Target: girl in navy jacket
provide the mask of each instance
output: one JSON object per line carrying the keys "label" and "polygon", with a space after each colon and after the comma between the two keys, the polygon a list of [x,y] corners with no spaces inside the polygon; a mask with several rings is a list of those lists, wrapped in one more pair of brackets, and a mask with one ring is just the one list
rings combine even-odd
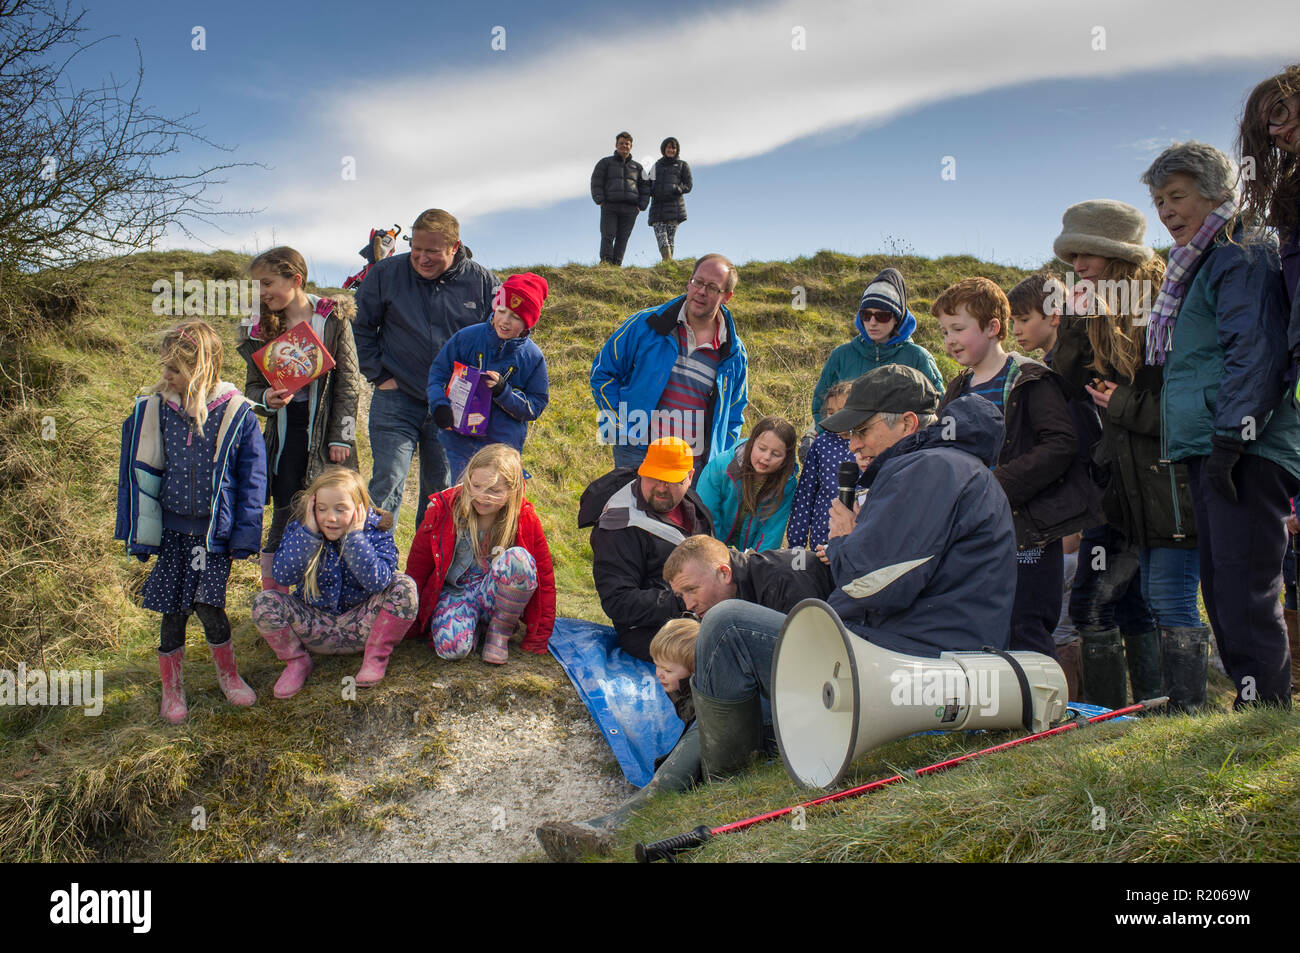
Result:
{"label": "girl in navy jacket", "polygon": [[159,662],[163,688],[160,715],[174,725],[188,717],[183,684],[184,632],[190,613],[197,613],[204,627],[222,691],[234,706],[251,706],[257,696],[238,674],[229,624],[224,608],[232,558],[249,558],[260,550],[266,480],[264,446],[252,407],[233,384],[221,381],[222,342],[213,329],[202,320],[190,320],[165,333],[161,347],[162,378],[149,396],[140,398],[123,428],[115,538],[126,540],[127,552],[145,561],[152,554],[159,557],[142,590],[144,608],[162,613]]}
{"label": "girl in navy jacket", "polygon": [[[549,289],[545,279],[531,272],[512,276],[497,291],[491,320],[456,332],[442,348],[429,371],[428,386],[429,406],[447,456],[451,483],[458,482],[470,458],[479,450],[494,443],[503,443],[521,452],[527,434],[528,422],[538,418],[550,400],[546,360],[531,336]],[[453,430],[454,416],[447,390],[455,361],[483,372],[492,394],[492,407],[484,434],[472,437]]]}
{"label": "girl in navy jacket", "polygon": [[309,654],[349,654],[364,651],[364,661],[355,679],[358,686],[372,686],[384,678],[391,650],[404,636],[416,614],[419,598],[414,580],[397,570],[398,556],[392,533],[393,515],[374,507],[359,472],[342,466],[330,466],[297,498],[294,520],[289,523],[273,561],[273,578],[284,590],[266,589],[253,600],[252,621],[286,667],[272,691],[277,698],[289,698],[301,690],[314,665]]}

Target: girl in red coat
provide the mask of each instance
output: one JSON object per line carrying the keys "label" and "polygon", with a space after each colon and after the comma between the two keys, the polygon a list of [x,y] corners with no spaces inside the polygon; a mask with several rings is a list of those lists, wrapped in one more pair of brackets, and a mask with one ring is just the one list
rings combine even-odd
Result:
{"label": "girl in red coat", "polygon": [[431,496],[428,509],[414,539],[405,569],[419,589],[419,612],[410,637],[427,638],[440,658],[462,659],[473,650],[480,617],[489,619],[482,654],[485,661],[500,665],[508,659],[508,639],[522,615],[526,628],[522,648],[540,654],[545,654],[555,620],[555,588],[551,558],[541,523],[532,505],[524,497],[524,479],[519,451],[504,444],[492,444],[473,454],[458,485]]}

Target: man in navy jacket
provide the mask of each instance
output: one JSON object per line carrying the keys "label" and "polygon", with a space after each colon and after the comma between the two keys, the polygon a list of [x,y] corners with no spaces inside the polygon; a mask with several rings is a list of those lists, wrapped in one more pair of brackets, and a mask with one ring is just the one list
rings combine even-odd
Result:
{"label": "man in navy jacket", "polygon": [[[1015,591],[1016,541],[1010,506],[991,469],[1002,440],[1003,419],[992,403],[974,395],[953,400],[934,423],[938,396],[921,372],[901,365],[884,365],[855,380],[844,409],[822,421],[821,427],[843,433],[860,459],[871,459],[859,482],[869,491],[856,515],[837,500],[831,510],[829,541],[825,549],[836,587],[827,601],[852,633],[891,651],[936,658],[944,651],[977,651],[984,645],[1006,650]],[[742,764],[749,753],[746,740],[759,725],[760,695],[769,695],[772,658],[785,615],[763,607],[735,600],[719,603],[704,618],[697,643],[693,688],[704,759],[712,772],[723,773]],[[737,750],[708,750],[712,736],[736,742]]]}
{"label": "man in navy jacket", "polygon": [[374,463],[369,493],[376,506],[397,516],[412,455],[419,447],[420,475],[416,525],[422,520],[429,496],[447,487],[447,460],[429,410],[426,392],[430,368],[443,345],[457,331],[489,319],[497,280],[491,271],[477,263],[460,241],[458,221],[442,209],[428,209],[417,218],[411,229],[411,253],[384,258],[372,267],[356,293],[357,313],[353,328],[360,371],[374,386],[369,414],[369,433]]}

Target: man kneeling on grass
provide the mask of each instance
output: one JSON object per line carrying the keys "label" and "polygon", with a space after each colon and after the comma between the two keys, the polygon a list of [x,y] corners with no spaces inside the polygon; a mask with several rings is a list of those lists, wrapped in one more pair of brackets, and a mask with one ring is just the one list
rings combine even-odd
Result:
{"label": "man kneeling on grass", "polygon": [[[1006,650],[1015,587],[1016,539],[1010,506],[991,470],[1002,439],[1003,417],[989,401],[973,395],[952,401],[936,422],[937,393],[921,373],[905,366],[885,365],[855,380],[843,410],[821,421],[822,428],[843,434],[855,454],[869,462],[859,481],[869,492],[855,514],[837,500],[832,506],[827,556],[836,588],[827,601],[852,633],[891,651],[934,658],[946,651],[979,650],[984,644]],[[771,741],[770,727],[764,724],[762,699],[770,694],[773,656],[785,614],[736,599],[716,604],[704,618],[697,643],[693,691],[704,777],[715,777],[734,772]]]}

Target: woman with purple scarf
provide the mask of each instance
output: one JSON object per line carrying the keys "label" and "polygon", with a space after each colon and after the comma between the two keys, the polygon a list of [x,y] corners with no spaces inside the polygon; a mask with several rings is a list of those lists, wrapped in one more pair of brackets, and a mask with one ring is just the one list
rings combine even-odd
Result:
{"label": "woman with purple scarf", "polygon": [[[1279,600],[1289,498],[1300,491],[1300,416],[1286,394],[1288,306],[1276,248],[1240,220],[1233,164],[1220,150],[1200,142],[1186,142],[1167,148],[1143,175],[1157,213],[1174,241],[1166,274],[1147,328],[1146,362],[1165,365],[1161,409],[1165,459],[1187,462],[1197,523],[1202,594],[1222,661],[1236,688],[1235,708],[1260,702],[1289,706],[1291,677],[1288,644]],[[1203,705],[1208,638],[1188,634],[1180,645],[1164,647],[1165,676],[1173,707],[1191,711]]]}

